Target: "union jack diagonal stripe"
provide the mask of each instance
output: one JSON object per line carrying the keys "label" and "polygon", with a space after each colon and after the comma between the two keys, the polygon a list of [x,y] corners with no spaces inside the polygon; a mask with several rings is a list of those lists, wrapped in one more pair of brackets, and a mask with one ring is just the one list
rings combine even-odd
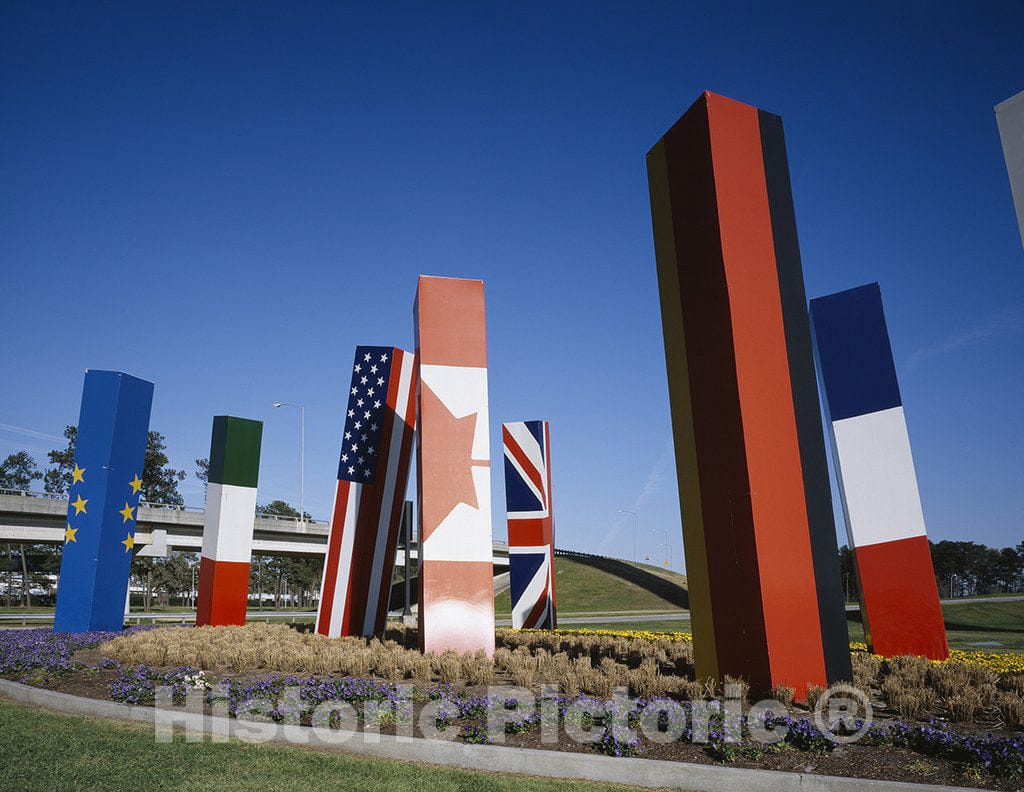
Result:
{"label": "union jack diagonal stripe", "polygon": [[509,543],[512,625],[516,629],[529,628],[554,629],[556,625],[553,524],[551,492],[549,423],[545,421],[505,422],[502,428],[505,471],[505,484]]}
{"label": "union jack diagonal stripe", "polygon": [[317,618],[317,632],[329,636],[378,634],[384,629],[403,502],[407,486],[415,422],[415,378],[414,355],[395,347],[357,346],[353,368],[339,462],[337,484]]}

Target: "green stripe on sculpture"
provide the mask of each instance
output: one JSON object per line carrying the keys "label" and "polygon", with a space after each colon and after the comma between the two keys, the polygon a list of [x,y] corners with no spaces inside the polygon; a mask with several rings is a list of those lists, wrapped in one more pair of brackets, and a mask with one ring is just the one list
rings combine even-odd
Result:
{"label": "green stripe on sculpture", "polygon": [[214,420],[209,465],[208,482],[255,488],[257,485],[263,425],[261,421],[228,416],[216,416]]}

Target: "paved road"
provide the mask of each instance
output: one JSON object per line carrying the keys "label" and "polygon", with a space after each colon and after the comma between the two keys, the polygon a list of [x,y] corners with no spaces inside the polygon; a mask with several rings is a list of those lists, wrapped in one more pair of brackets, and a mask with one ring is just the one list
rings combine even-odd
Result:
{"label": "paved road", "polygon": [[[611,615],[577,616],[567,616],[558,618],[559,624],[564,626],[609,623],[628,623],[674,621],[690,621],[690,615],[688,611],[665,613],[638,613]],[[129,617],[130,621],[152,622],[159,621],[190,621],[194,619],[194,612],[186,611],[174,613],[160,613],[146,614],[133,612]],[[946,599],[941,600],[942,605],[953,605],[990,602],[1015,602],[1024,601],[1024,594],[1011,596],[986,596]],[[256,621],[269,617],[282,617],[315,618],[317,611],[285,611],[256,610],[247,612],[247,618]],[[19,623],[25,620],[40,622],[52,622],[53,613],[39,613],[22,615],[17,613],[0,613],[0,622]],[[510,626],[512,622],[508,619],[496,620],[497,626]],[[846,611],[859,611],[859,604],[846,604]],[[400,613],[388,614],[396,619]]]}
{"label": "paved road", "polygon": [[[602,616],[590,616],[558,617],[558,626],[615,623],[630,623],[672,621],[689,621],[690,617],[689,612],[681,611],[673,613],[637,614],[626,614]],[[511,626],[511,620],[504,619],[495,621],[497,626]]]}

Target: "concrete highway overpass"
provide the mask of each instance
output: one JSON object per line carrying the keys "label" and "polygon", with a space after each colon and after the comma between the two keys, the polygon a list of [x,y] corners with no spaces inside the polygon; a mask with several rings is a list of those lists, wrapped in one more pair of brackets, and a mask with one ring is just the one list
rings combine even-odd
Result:
{"label": "concrete highway overpass", "polygon": [[[0,490],[0,543],[63,544],[67,507],[67,495]],[[198,508],[142,503],[138,510],[135,544],[142,547],[137,554],[144,556],[166,556],[170,551],[201,552],[204,511]],[[323,557],[326,552],[329,524],[321,521],[300,521],[294,518],[258,516],[255,521],[253,545],[253,553],[264,555],[304,556]],[[508,544],[495,542],[493,546],[493,560],[496,567],[508,569]],[[412,542],[410,549],[412,558],[417,559],[418,543]],[[401,551],[396,557],[396,565],[404,565],[404,555]]]}

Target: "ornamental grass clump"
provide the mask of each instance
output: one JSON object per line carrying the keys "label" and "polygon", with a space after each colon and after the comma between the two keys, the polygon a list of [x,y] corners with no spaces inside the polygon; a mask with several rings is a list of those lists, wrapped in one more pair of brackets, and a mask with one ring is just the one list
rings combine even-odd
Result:
{"label": "ornamental grass clump", "polygon": [[825,692],[825,688],[818,685],[808,685],[806,694],[807,700],[807,707],[812,710],[816,707],[818,701]]}
{"label": "ornamental grass clump", "polygon": [[983,707],[982,695],[975,689],[969,687],[948,695],[945,699],[945,704],[950,713],[951,721],[962,723],[973,723],[977,715]]}
{"label": "ornamental grass clump", "polygon": [[873,687],[877,687],[882,665],[882,659],[878,656],[862,652],[853,652],[851,657],[854,680],[854,685],[862,691],[870,691]]}
{"label": "ornamental grass clump", "polygon": [[995,704],[1004,726],[1009,729],[1024,729],[1024,696],[1018,693],[1002,691],[996,699]]}
{"label": "ornamental grass clump", "polygon": [[923,719],[937,703],[937,697],[934,691],[924,686],[923,682],[918,684],[910,683],[904,676],[892,675],[885,679],[882,685],[882,692],[888,706],[902,717],[908,719]]}
{"label": "ornamental grass clump", "polygon": [[773,687],[770,692],[772,698],[782,703],[788,707],[793,705],[795,690],[791,687],[780,684]]}

